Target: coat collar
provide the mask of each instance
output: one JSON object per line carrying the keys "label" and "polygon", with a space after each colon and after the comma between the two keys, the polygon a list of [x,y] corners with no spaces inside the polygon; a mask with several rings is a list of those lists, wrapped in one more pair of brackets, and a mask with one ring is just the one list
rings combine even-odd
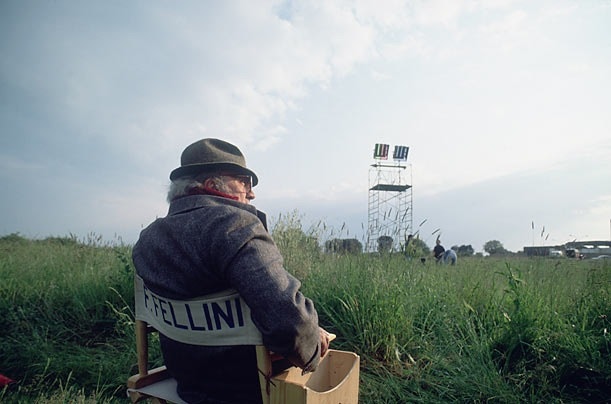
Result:
{"label": "coat collar", "polygon": [[258,210],[252,205],[243,203],[222,197],[209,195],[191,195],[176,199],[170,203],[168,214],[170,216],[202,208],[228,205],[248,212],[258,217],[267,231],[266,213]]}

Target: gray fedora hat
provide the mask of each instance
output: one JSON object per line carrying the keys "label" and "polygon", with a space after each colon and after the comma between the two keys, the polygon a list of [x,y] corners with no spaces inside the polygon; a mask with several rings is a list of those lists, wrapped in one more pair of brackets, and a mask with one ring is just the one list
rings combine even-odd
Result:
{"label": "gray fedora hat", "polygon": [[195,142],[185,148],[181,155],[181,166],[173,170],[169,176],[172,181],[182,177],[189,177],[209,172],[224,172],[242,175],[248,175],[252,177],[252,185],[256,187],[258,179],[255,173],[246,167],[245,157],[237,147],[229,143],[219,139],[207,138]]}

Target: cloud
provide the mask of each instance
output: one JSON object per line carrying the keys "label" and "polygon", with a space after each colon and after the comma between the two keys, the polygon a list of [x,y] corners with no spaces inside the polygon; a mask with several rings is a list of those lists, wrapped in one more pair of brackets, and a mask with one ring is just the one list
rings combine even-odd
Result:
{"label": "cloud", "polygon": [[372,76],[373,80],[378,81],[388,80],[392,78],[393,77],[388,74],[374,70],[371,73],[371,78]]}
{"label": "cloud", "polygon": [[[349,4],[330,2],[294,2],[290,21],[274,13],[275,2],[240,3],[225,2],[204,6],[197,3],[172,4],[152,3],[144,9],[136,4],[95,6],[69,4],[61,1],[42,5],[35,11],[15,10],[22,24],[9,27],[12,37],[28,38],[28,42],[7,44],[8,55],[2,69],[3,76],[10,74],[19,91],[35,94],[46,107],[55,106],[46,115],[70,124],[73,130],[70,136],[87,137],[101,136],[119,140],[131,149],[168,144],[164,138],[181,144],[203,134],[271,145],[279,135],[275,121],[281,119],[294,102],[308,94],[307,86],[312,84],[326,86],[332,78],[347,75],[355,65],[372,57],[375,32],[371,26],[359,22]],[[56,14],[57,20],[46,19],[45,14]]]}
{"label": "cloud", "polygon": [[502,18],[491,23],[482,26],[481,30],[484,34],[494,36],[501,37],[509,35],[515,35],[523,31],[525,22],[527,21],[528,15],[524,10],[514,10],[507,14],[502,16]]}
{"label": "cloud", "polygon": [[[165,214],[163,187],[184,146],[203,136],[220,137],[239,144],[263,180],[257,191],[257,203],[279,208],[297,206],[330,217],[357,216],[358,206],[366,206],[367,172],[372,144],[379,141],[410,145],[418,198],[431,198],[418,204],[444,207],[463,186],[479,195],[478,184],[487,184],[501,195],[505,189],[492,187],[493,179],[549,171],[575,154],[583,161],[604,161],[605,156],[591,154],[609,137],[609,81],[606,37],[609,7],[598,3],[542,2],[500,0],[418,1],[270,1],[81,3],[60,0],[32,5],[26,2],[0,3],[0,89],[3,95],[0,110],[3,179],[20,174],[20,181],[9,182],[5,208],[16,218],[20,207],[35,208],[28,200],[39,199],[35,191],[49,193],[49,210],[65,208],[74,211],[33,219],[31,229],[46,222],[63,229],[78,221],[81,227],[103,228],[100,217],[115,226],[145,222],[139,215]],[[565,206],[593,217],[603,213],[604,201]],[[53,187],[25,188],[31,180],[52,185],[58,177],[66,180]],[[499,209],[511,209],[482,190],[482,198]],[[485,222],[458,226],[484,232]],[[608,183],[608,174],[596,174],[595,167],[587,174]],[[521,210],[518,221],[531,222],[533,214]],[[528,182],[520,188],[541,196]],[[473,206],[472,198],[459,198],[455,200]]]}
{"label": "cloud", "polygon": [[458,18],[462,13],[466,6],[466,2],[459,0],[435,0],[431,1],[418,1],[413,8],[416,22],[421,25],[427,26],[430,25],[441,25],[447,27],[451,27],[455,25]]}

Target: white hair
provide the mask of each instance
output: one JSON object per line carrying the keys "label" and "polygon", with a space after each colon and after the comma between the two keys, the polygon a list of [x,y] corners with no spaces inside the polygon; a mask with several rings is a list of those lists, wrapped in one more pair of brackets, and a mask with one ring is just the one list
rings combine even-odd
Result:
{"label": "white hair", "polygon": [[192,190],[197,189],[203,189],[206,180],[211,179],[218,190],[222,192],[227,192],[228,190],[221,176],[217,174],[206,173],[193,177],[183,177],[175,180],[170,183],[166,199],[169,203],[178,198],[192,194]]}

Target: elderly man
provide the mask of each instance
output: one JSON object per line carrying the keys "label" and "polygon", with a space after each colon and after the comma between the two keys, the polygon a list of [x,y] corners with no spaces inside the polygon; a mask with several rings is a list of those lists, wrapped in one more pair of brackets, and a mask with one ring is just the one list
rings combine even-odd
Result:
{"label": "elderly man", "polygon": [[[253,188],[259,182],[256,174],[247,167],[244,156],[236,146],[218,139],[202,139],[188,146],[181,155],[181,165],[170,173],[171,185],[168,193],[169,211],[168,216],[156,220],[142,231],[133,251],[133,259],[137,273],[152,292],[171,299],[187,300],[234,288],[250,308],[253,321],[261,333],[264,346],[307,372],[315,369],[329,346],[328,334],[318,325],[318,317],[313,303],[300,292],[300,282],[286,271],[279,251],[266,229],[265,215],[248,203],[255,198]],[[261,403],[254,346],[198,346],[182,343],[160,335],[161,348],[165,364],[178,382],[178,393],[185,401],[195,403]]]}

